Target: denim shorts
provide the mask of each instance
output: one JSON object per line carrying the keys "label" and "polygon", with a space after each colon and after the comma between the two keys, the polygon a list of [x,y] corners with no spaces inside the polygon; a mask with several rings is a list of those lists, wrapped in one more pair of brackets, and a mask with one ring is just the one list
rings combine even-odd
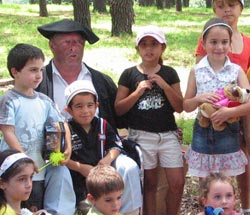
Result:
{"label": "denim shorts", "polygon": [[159,165],[164,168],[179,168],[183,167],[183,158],[181,148],[176,131],[160,132],[161,133],[152,132],[140,131],[142,130],[129,129],[129,133],[128,138],[136,142],[140,145],[142,151],[143,157],[143,163],[144,169],[153,169],[157,167],[159,161]]}
{"label": "denim shorts", "polygon": [[193,133],[193,138],[191,147],[195,152],[207,154],[224,154],[236,152],[240,150],[240,126],[238,122],[234,123],[228,123],[226,127],[223,131],[216,131],[210,126],[207,128],[200,127],[200,126],[197,119],[196,119],[194,124]]}

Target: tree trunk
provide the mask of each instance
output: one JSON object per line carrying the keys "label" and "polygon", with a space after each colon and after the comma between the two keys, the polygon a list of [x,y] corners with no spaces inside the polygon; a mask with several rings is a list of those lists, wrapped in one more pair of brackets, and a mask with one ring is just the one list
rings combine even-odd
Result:
{"label": "tree trunk", "polygon": [[212,6],[212,0],[206,0],[206,8],[211,8]]}
{"label": "tree trunk", "polygon": [[133,0],[110,0],[110,10],[112,21],[112,26],[111,35],[114,36],[118,36],[122,33],[126,33],[132,35],[132,25],[134,22],[134,15],[133,4]]}
{"label": "tree trunk", "polygon": [[106,0],[93,0],[93,11],[96,11],[100,13],[107,13],[106,4]]}
{"label": "tree trunk", "polygon": [[163,9],[164,7],[163,2],[164,4],[164,0],[156,0],[156,5],[157,9]]}
{"label": "tree trunk", "polygon": [[165,8],[169,8],[174,4],[170,1],[172,0],[165,0]]}
{"label": "tree trunk", "polygon": [[60,0],[52,0],[52,3],[55,4],[61,4],[63,2]]}
{"label": "tree trunk", "polygon": [[89,8],[89,4],[88,0],[73,0],[72,5],[73,3],[73,6],[74,20],[79,22],[81,23],[90,29],[91,29],[91,20]]}
{"label": "tree trunk", "polygon": [[189,7],[189,0],[183,0],[183,6],[185,7]]}
{"label": "tree trunk", "polygon": [[150,6],[155,5],[155,0],[139,0],[139,6]]}
{"label": "tree trunk", "polygon": [[182,10],[182,1],[180,0],[176,0],[176,10],[177,12],[181,12]]}
{"label": "tree trunk", "polygon": [[46,0],[39,0],[39,9],[40,7],[39,15],[42,17],[48,17],[47,4]]}

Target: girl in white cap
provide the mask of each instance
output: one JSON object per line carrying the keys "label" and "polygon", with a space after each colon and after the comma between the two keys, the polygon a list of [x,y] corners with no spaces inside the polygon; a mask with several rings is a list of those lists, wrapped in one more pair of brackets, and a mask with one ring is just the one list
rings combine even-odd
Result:
{"label": "girl in white cap", "polygon": [[122,74],[118,83],[118,90],[115,105],[116,112],[119,116],[126,115],[128,120],[129,133],[128,138],[138,143],[141,147],[143,155],[144,175],[144,214],[149,215],[156,214],[157,173],[158,159],[160,167],[163,167],[168,181],[169,186],[166,199],[166,214],[177,215],[183,192],[184,180],[183,164],[181,148],[177,136],[177,128],[173,112],[182,112],[182,103],[183,99],[180,87],[180,80],[176,71],[171,67],[163,65],[162,55],[166,48],[166,41],[164,33],[158,26],[147,26],[142,28],[142,31],[138,33],[136,41],[136,48],[140,56],[142,61],[139,65],[126,69]]}
{"label": "girl in white cap", "polygon": [[27,209],[21,208],[21,201],[27,201],[32,191],[32,178],[36,168],[33,160],[25,154],[18,151],[9,149],[1,152],[0,155],[0,214],[13,215],[49,215],[45,210],[41,210],[34,213],[31,212]]}
{"label": "girl in white cap", "polygon": [[[232,36],[232,40],[231,49],[228,54],[229,59],[233,62],[241,66],[244,71],[248,76],[248,80],[250,80],[250,37],[248,37],[244,34],[239,31],[238,26],[238,21],[242,13],[244,6],[244,0],[213,0],[213,10],[216,16],[223,19],[229,24],[233,31]],[[245,173],[237,177],[241,192],[240,191],[240,196],[243,212],[250,214],[250,166],[248,163]],[[249,158],[249,151],[250,141],[250,116],[246,116],[242,118],[242,126],[243,134],[241,140],[241,147]],[[200,37],[195,54],[196,56],[196,62],[198,63],[202,57],[203,57],[207,54],[202,45],[202,37]]]}

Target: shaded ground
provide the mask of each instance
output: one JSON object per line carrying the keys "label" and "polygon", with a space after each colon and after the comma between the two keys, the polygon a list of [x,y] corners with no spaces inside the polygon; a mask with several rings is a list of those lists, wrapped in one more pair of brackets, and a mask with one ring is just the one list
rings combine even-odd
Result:
{"label": "shaded ground", "polygon": [[188,176],[186,176],[186,182],[185,184],[183,196],[180,211],[180,215],[197,215],[199,212],[198,192],[198,180],[192,177]]}

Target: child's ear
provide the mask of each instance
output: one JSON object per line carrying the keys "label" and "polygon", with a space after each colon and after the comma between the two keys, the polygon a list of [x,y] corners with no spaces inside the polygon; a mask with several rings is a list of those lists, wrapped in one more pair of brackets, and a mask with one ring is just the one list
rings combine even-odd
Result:
{"label": "child's ear", "polygon": [[72,109],[69,107],[67,106],[64,108],[66,112],[68,112],[71,116],[72,114]]}
{"label": "child's ear", "polygon": [[13,66],[10,70],[11,73],[13,77],[16,77],[16,75],[18,72]]}
{"label": "child's ear", "polygon": [[5,188],[5,184],[1,178],[0,180],[0,189],[4,190]]}
{"label": "child's ear", "polygon": [[164,52],[167,46],[165,45],[167,44],[163,44],[162,47],[162,51]]}
{"label": "child's ear", "polygon": [[206,206],[207,202],[207,199],[205,197],[201,197],[200,200],[201,203],[203,207]]}
{"label": "child's ear", "polygon": [[88,201],[93,205],[95,204],[95,199],[92,195],[88,193],[87,196]]}
{"label": "child's ear", "polygon": [[99,102],[96,102],[96,108],[99,107]]}

